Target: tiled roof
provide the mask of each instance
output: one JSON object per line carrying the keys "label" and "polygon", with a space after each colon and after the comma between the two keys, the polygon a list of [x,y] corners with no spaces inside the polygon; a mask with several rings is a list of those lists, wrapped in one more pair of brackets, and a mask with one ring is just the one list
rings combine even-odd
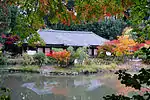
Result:
{"label": "tiled roof", "polygon": [[44,40],[46,44],[62,44],[66,46],[83,46],[98,45],[102,45],[106,40],[107,42],[107,40],[97,35],[92,32],[78,31],[70,31],[54,30],[41,30],[37,32],[39,33],[41,38]]}

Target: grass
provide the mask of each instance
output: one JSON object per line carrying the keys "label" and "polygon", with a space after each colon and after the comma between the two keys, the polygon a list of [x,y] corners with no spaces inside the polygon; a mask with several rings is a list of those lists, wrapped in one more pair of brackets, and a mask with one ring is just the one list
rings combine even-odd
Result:
{"label": "grass", "polygon": [[76,65],[70,68],[63,68],[55,66],[54,68],[57,69],[55,71],[69,72],[78,72],[85,71],[94,72],[101,69],[102,70],[111,70],[116,68],[117,66],[117,65],[113,63],[109,65],[98,65],[94,64],[90,65]]}
{"label": "grass", "polygon": [[114,69],[118,66],[117,65],[113,63],[109,65],[98,65],[94,64],[90,65],[78,65],[74,68],[72,69],[76,70],[80,70],[81,69],[86,70],[95,71],[99,69],[106,70]]}
{"label": "grass", "polygon": [[36,71],[40,69],[40,67],[35,65],[31,66],[33,65],[30,65],[26,66],[20,66],[10,67],[9,69],[19,70],[30,71]]}

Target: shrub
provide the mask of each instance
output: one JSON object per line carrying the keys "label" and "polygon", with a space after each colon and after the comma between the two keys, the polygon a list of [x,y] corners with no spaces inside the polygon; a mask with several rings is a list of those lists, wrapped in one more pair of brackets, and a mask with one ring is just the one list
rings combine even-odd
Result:
{"label": "shrub", "polygon": [[140,43],[138,44],[134,47],[133,48],[134,51],[136,51],[134,54],[134,56],[140,58],[141,59],[146,63],[150,64],[150,40],[146,40],[144,43]]}
{"label": "shrub", "polygon": [[71,47],[71,46],[67,48],[67,52],[68,51],[71,53],[69,63],[71,65],[73,65],[75,60],[77,57],[76,53],[73,47]]}
{"label": "shrub", "polygon": [[134,53],[135,57],[137,57],[143,60],[145,63],[150,64],[150,47],[146,48],[147,47],[142,47],[142,48]]}
{"label": "shrub", "polygon": [[0,56],[0,65],[6,65],[8,61],[7,60],[9,59],[2,54]]}
{"label": "shrub", "polygon": [[58,65],[61,66],[67,66],[69,64],[70,56],[71,55],[70,52],[69,52],[65,50],[57,52],[53,51],[52,53],[47,54],[47,56],[51,57],[55,59],[56,59]]}
{"label": "shrub", "polygon": [[29,55],[25,53],[24,52],[23,57],[22,55],[24,62],[23,60],[23,65],[32,65],[34,62],[33,56]]}
{"label": "shrub", "polygon": [[53,51],[47,54],[48,58],[48,59],[53,60],[51,61],[55,63],[55,59],[56,60],[58,65],[60,66],[64,66],[73,65],[76,58],[79,64],[80,64],[84,63],[82,62],[89,57],[87,53],[87,48],[85,47],[81,47],[79,48],[75,51],[73,47],[69,47],[68,47],[66,52],[66,50],[60,51]]}
{"label": "shrub", "polygon": [[107,51],[111,52],[113,55],[118,56],[124,56],[133,54],[134,50],[133,49],[134,45],[135,47],[137,43],[131,38],[130,39],[129,35],[121,35],[123,36],[118,36],[118,39],[116,40],[109,41],[107,42],[103,45],[98,47],[98,56],[103,57],[103,56],[106,52]]}
{"label": "shrub", "polygon": [[10,93],[11,95],[11,92],[9,88],[1,87],[0,88],[0,94],[1,92],[0,96],[0,100],[11,100]]}
{"label": "shrub", "polygon": [[40,52],[38,53],[37,53],[34,55],[33,56],[35,63],[36,64],[40,65],[41,67],[42,65],[47,63],[47,59],[44,53]]}
{"label": "shrub", "polygon": [[77,49],[75,53],[75,57],[76,57],[79,64],[82,64],[84,60],[89,58],[89,55],[87,53],[87,48],[85,47],[81,47]]}
{"label": "shrub", "polygon": [[50,64],[57,64],[57,60],[55,58],[48,56],[47,55],[47,60],[48,58],[47,63]]}
{"label": "shrub", "polygon": [[112,53],[113,46],[108,44],[105,44],[101,46],[96,47],[98,48],[97,53],[97,57],[99,58],[103,58],[107,56],[107,54],[105,53],[110,52],[112,56],[113,52]]}
{"label": "shrub", "polygon": [[[24,59],[20,58],[17,58],[13,59],[8,59],[8,64],[10,65],[14,65],[19,64],[20,65],[24,63]],[[26,65],[28,64],[23,64]]]}

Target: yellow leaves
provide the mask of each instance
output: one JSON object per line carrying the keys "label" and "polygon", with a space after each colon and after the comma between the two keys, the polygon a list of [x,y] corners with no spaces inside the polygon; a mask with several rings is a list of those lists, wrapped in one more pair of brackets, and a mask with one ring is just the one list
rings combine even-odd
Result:
{"label": "yellow leaves", "polygon": [[116,56],[121,56],[125,54],[132,54],[132,47],[133,47],[137,44],[134,40],[129,37],[129,35],[121,35],[123,36],[119,36],[118,39],[119,42],[115,44],[115,46],[113,50]]}

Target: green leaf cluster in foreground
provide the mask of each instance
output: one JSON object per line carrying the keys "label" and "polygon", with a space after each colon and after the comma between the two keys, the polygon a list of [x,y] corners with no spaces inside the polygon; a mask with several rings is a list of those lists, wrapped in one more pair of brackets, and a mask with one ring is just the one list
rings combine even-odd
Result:
{"label": "green leaf cluster in foreground", "polygon": [[[119,75],[118,79],[121,80],[121,83],[126,85],[128,87],[132,87],[136,89],[141,90],[143,88],[148,88],[149,90],[150,82],[150,69],[146,69],[142,68],[139,72],[140,73],[132,75],[124,71],[121,71],[121,70],[115,73]],[[150,98],[150,91],[144,91],[146,92],[142,94],[144,95],[134,95],[131,97],[129,97],[121,95],[113,95],[115,94],[111,95],[107,95],[106,97],[103,98],[106,100],[149,100]]]}

